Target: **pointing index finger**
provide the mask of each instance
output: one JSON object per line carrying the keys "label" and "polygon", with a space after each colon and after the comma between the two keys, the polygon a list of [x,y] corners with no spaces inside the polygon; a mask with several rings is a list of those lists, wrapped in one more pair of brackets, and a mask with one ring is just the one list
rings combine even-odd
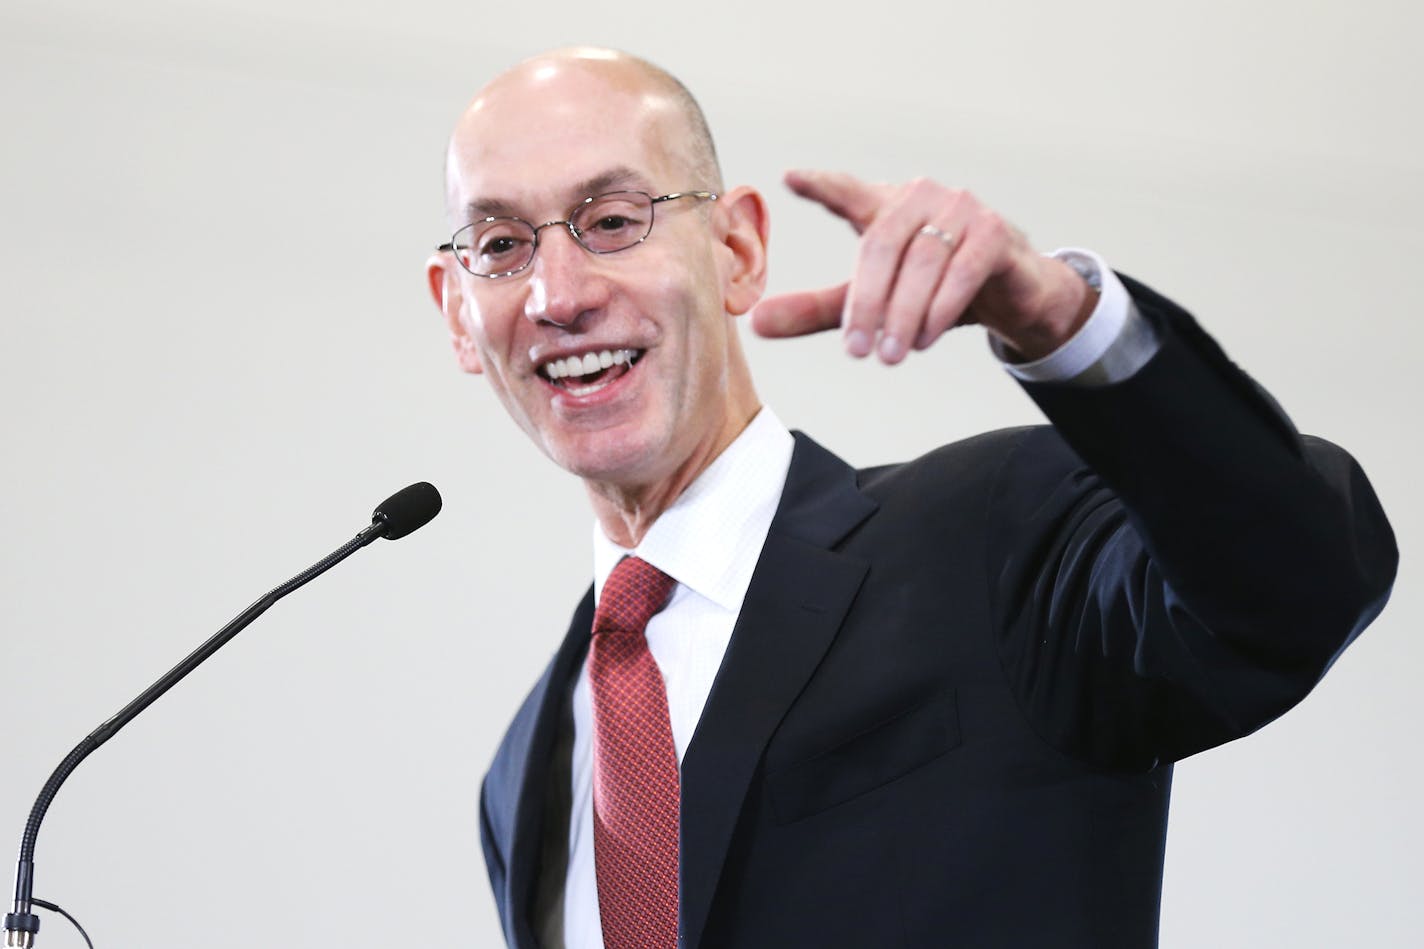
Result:
{"label": "pointing index finger", "polygon": [[871,184],[844,173],[813,170],[790,170],[784,177],[785,184],[797,195],[821,204],[833,213],[848,221],[858,233],[863,231],[877,215],[886,197],[884,186]]}

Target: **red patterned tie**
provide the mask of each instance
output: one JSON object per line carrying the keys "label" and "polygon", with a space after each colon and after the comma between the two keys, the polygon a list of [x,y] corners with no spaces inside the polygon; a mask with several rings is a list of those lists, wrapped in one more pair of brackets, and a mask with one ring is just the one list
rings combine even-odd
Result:
{"label": "red patterned tie", "polygon": [[644,633],[648,620],[665,605],[676,581],[641,559],[626,557],[616,565],[603,587],[594,619],[589,665],[594,719],[593,801],[596,880],[605,949],[674,949],[677,940],[678,894],[679,774],[663,678],[648,648]]}

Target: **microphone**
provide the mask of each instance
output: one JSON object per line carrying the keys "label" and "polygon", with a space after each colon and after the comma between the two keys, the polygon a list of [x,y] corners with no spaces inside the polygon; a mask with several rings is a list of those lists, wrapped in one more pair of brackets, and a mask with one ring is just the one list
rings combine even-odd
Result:
{"label": "microphone", "polygon": [[418,482],[398,491],[380,504],[373,512],[371,525],[361,533],[374,532],[371,541],[378,535],[393,541],[404,537],[423,526],[435,517],[441,510],[442,500],[438,490],[428,482]]}
{"label": "microphone", "polygon": [[280,599],[379,538],[398,540],[425,525],[440,512],[442,504],[438,490],[427,482],[419,482],[400,490],[381,503],[372,514],[371,524],[340,548],[258,599],[135,699],[83,739],[55,769],[36,800],[24,830],[17,870],[13,911],[5,916],[5,946],[31,949],[41,921],[29,911],[38,902],[32,897],[35,845],[40,825],[58,789],[81,761]]}

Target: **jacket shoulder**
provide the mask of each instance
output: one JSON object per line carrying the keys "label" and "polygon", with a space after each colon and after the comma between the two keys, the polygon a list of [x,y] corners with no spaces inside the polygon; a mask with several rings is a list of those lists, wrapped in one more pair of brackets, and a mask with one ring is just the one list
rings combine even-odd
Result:
{"label": "jacket shoulder", "polygon": [[1012,460],[1028,459],[1048,477],[1061,476],[1082,464],[1060,435],[1048,424],[999,429],[940,446],[912,460],[860,469],[857,473],[859,488],[882,503],[898,494],[907,494],[920,503],[936,497],[961,497],[966,492],[991,492]]}

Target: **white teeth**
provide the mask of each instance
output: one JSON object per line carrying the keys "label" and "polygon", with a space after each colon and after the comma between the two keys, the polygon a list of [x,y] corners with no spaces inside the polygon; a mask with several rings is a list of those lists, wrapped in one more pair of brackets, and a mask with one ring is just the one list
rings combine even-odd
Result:
{"label": "white teeth", "polygon": [[[577,355],[551,361],[544,366],[544,372],[551,379],[576,378],[591,374],[615,365],[632,364],[636,355],[636,350],[628,349],[619,349],[585,353],[581,356]],[[575,394],[585,394],[584,390],[569,389]],[[587,388],[587,391],[594,391],[602,386]]]}

